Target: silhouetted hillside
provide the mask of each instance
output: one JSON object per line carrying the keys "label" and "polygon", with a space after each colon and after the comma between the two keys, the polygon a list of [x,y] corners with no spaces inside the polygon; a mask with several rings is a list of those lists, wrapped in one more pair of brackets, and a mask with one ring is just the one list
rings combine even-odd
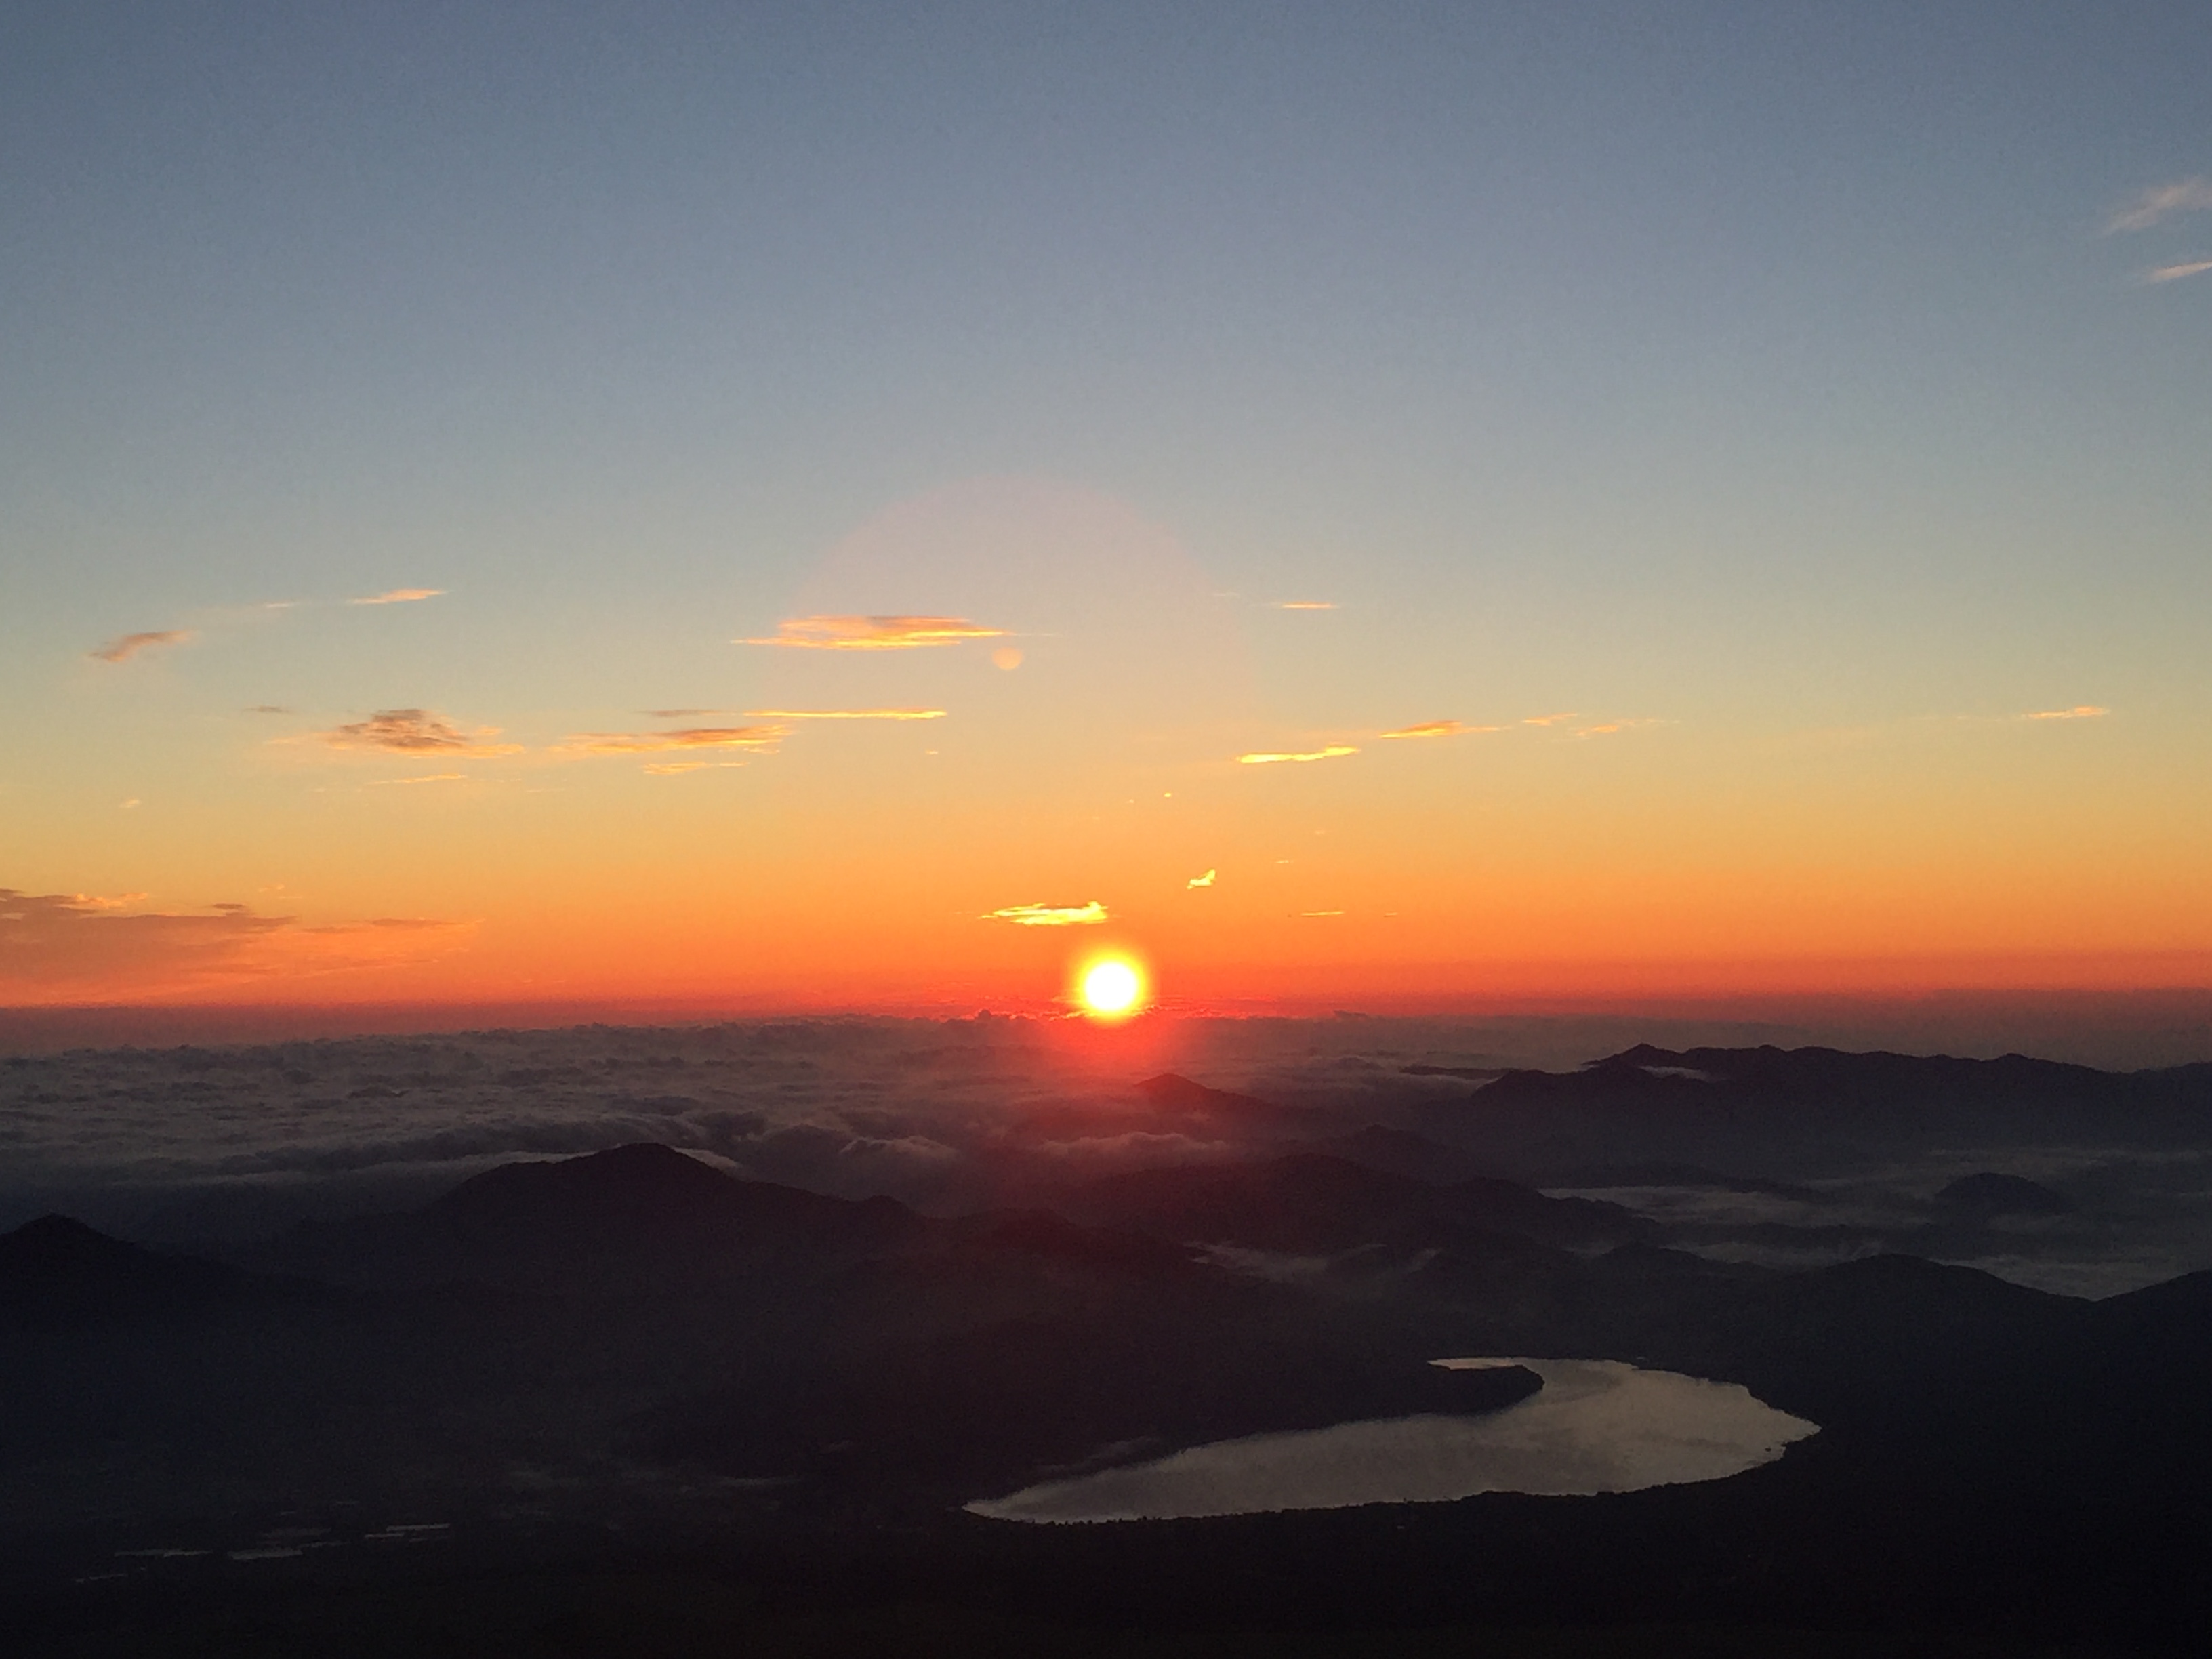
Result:
{"label": "silhouetted hillside", "polygon": [[68,1328],[144,1316],[186,1316],[213,1307],[283,1293],[283,1289],[217,1262],[152,1252],[105,1235],[66,1216],[48,1215],[0,1237],[0,1327]]}
{"label": "silhouetted hillside", "polygon": [[1096,1223],[1194,1243],[1222,1243],[1291,1253],[1331,1253],[1379,1244],[1410,1249],[1449,1246],[1465,1252],[1511,1253],[1530,1243],[1553,1246],[1618,1242],[1642,1236],[1649,1230],[1617,1206],[1583,1200],[1552,1199],[1509,1182],[1477,1178],[1440,1186],[1333,1157],[1304,1152],[1255,1163],[1164,1168],[1109,1176],[1068,1191],[1060,1201],[1071,1215]]}
{"label": "silhouetted hillside", "polygon": [[1962,1177],[1946,1185],[1936,1194],[1937,1205],[1969,1218],[1989,1218],[2008,1215],[2054,1215],[2068,1213],[2074,1206],[2063,1195],[2033,1182],[2008,1174],[1984,1171]]}

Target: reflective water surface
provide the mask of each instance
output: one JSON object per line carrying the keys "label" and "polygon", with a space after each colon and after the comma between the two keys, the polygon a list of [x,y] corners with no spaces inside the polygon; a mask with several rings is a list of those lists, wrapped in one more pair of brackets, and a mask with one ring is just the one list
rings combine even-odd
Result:
{"label": "reflective water surface", "polygon": [[1043,1523],[1196,1517],[1386,1503],[1448,1501],[1487,1492],[1581,1496],[1726,1478],[1779,1457],[1789,1444],[1819,1431],[1816,1425],[1768,1407],[1743,1388],[1616,1361],[1463,1358],[1435,1362],[1455,1370],[1519,1364],[1543,1377],[1540,1394],[1479,1418],[1431,1415],[1346,1423],[1322,1430],[1259,1435],[1194,1447],[1152,1462],[1043,1483],[966,1508],[992,1518]]}

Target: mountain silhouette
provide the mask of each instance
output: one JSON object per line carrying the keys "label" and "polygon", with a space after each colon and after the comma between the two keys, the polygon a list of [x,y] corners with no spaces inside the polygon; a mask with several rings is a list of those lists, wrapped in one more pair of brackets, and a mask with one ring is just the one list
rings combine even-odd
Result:
{"label": "mountain silhouette", "polygon": [[1066,1213],[1093,1224],[1194,1243],[1232,1243],[1265,1250],[1330,1253],[1381,1244],[1411,1249],[1438,1248],[1540,1259],[1552,1248],[1601,1241],[1615,1243],[1644,1235],[1645,1226],[1616,1205],[1576,1199],[1553,1199],[1507,1181],[1476,1178],[1440,1186],[1331,1156],[1309,1152],[1248,1163],[1157,1168],[1101,1177],[1069,1190],[1059,1202]]}
{"label": "mountain silhouette", "polygon": [[1935,1195],[1938,1206],[1964,1216],[1984,1219],[2009,1215],[2055,1215],[2070,1212],[2074,1206],[2063,1194],[2032,1181],[2004,1173],[1983,1171],[1949,1182]]}
{"label": "mountain silhouette", "polygon": [[159,1254],[112,1237],[66,1216],[49,1213],[0,1237],[0,1325],[59,1328],[168,1314],[181,1315],[268,1294],[274,1287],[231,1266],[191,1257]]}

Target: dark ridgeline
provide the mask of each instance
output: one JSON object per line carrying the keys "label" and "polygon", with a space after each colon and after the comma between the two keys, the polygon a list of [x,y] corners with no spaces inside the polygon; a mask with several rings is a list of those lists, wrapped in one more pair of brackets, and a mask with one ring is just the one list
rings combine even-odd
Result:
{"label": "dark ridgeline", "polygon": [[221,1263],[153,1252],[106,1236],[66,1216],[52,1213],[0,1237],[0,1328],[19,1331],[76,1329],[136,1316],[179,1316],[252,1298],[261,1285],[251,1276]]}
{"label": "dark ridgeline", "polygon": [[[1784,1273],[1671,1249],[1695,1233],[1603,1202],[1548,1197],[1496,1172],[1546,1163],[1662,1180],[1690,1173],[1793,1202],[1804,1191],[1772,1172],[1788,1143],[1949,1133],[2005,1112],[2168,1145],[2203,1139],[2206,1068],[2124,1078],[2033,1062],[1639,1048],[1565,1077],[1511,1073],[1430,1114],[1430,1127],[1317,1137],[1322,1120],[1169,1077],[1144,1087],[1179,1119],[1264,1125],[1267,1155],[1063,1182],[1048,1205],[947,1218],[740,1179],[659,1145],[492,1169],[414,1211],[300,1226],[224,1263],[154,1253],[51,1216],[0,1238],[0,1514],[10,1615],[68,1652],[103,1619],[225,1617],[277,1583],[330,1598],[322,1638],[432,1586],[455,1609],[557,1569],[555,1601],[625,1572],[676,1572],[669,1596],[758,1636],[766,1611],[936,1602],[957,1632],[1016,1620],[1027,1651],[1082,1625],[1306,1629],[1600,1624],[1977,1630],[2002,1650],[2074,1638],[2131,1650],[2201,1631],[2212,1613],[2201,1559],[2212,1534],[2212,1273],[2091,1304],[1898,1253]],[[1519,1498],[1109,1528],[1024,1528],[963,1515],[963,1501],[1214,1438],[1372,1416],[1498,1409],[1538,1386],[1525,1370],[1443,1372],[1429,1358],[1473,1353],[1618,1358],[1729,1381],[1822,1427],[1777,1462],[1729,1480],[1592,1499]],[[458,1516],[448,1568],[372,1559],[372,1540],[423,1536],[331,1521],[333,1549],[274,1565],[131,1568],[109,1602],[56,1567],[318,1506],[342,1494],[378,1515]],[[2063,1194],[1990,1171],[1957,1181],[1929,1203],[1923,1242],[2065,1214]]]}
{"label": "dark ridgeline", "polygon": [[2014,1054],[1988,1060],[1771,1048],[1672,1051],[1643,1044],[1568,1073],[1510,1070],[1459,1101],[1432,1105],[1424,1115],[1441,1139],[1480,1139],[1496,1172],[1560,1185],[1649,1164],[1711,1164],[1743,1174],[1820,1170],[1825,1162],[1867,1146],[1907,1147],[1965,1133],[2014,1139],[2112,1134],[2155,1145],[2203,1146],[2212,1135],[2212,1063],[2118,1074]]}
{"label": "dark ridgeline", "polygon": [[1936,1204],[1968,1217],[1987,1219],[2012,1215],[2032,1216],[2064,1215],[2075,1207],[2063,1194],[2037,1182],[2002,1172],[1982,1171],[1960,1178],[1946,1185],[1936,1194]]}

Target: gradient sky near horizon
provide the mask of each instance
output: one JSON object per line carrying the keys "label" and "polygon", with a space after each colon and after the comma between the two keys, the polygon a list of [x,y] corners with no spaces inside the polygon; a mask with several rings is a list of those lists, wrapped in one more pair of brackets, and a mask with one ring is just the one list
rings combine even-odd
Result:
{"label": "gradient sky near horizon", "polygon": [[1222,5],[113,5],[14,14],[0,100],[0,1001],[715,998],[795,1006],[1048,1004],[1086,950],[1133,950],[1170,1003],[1398,1006],[1528,994],[2212,982],[2212,15],[2197,4]]}

